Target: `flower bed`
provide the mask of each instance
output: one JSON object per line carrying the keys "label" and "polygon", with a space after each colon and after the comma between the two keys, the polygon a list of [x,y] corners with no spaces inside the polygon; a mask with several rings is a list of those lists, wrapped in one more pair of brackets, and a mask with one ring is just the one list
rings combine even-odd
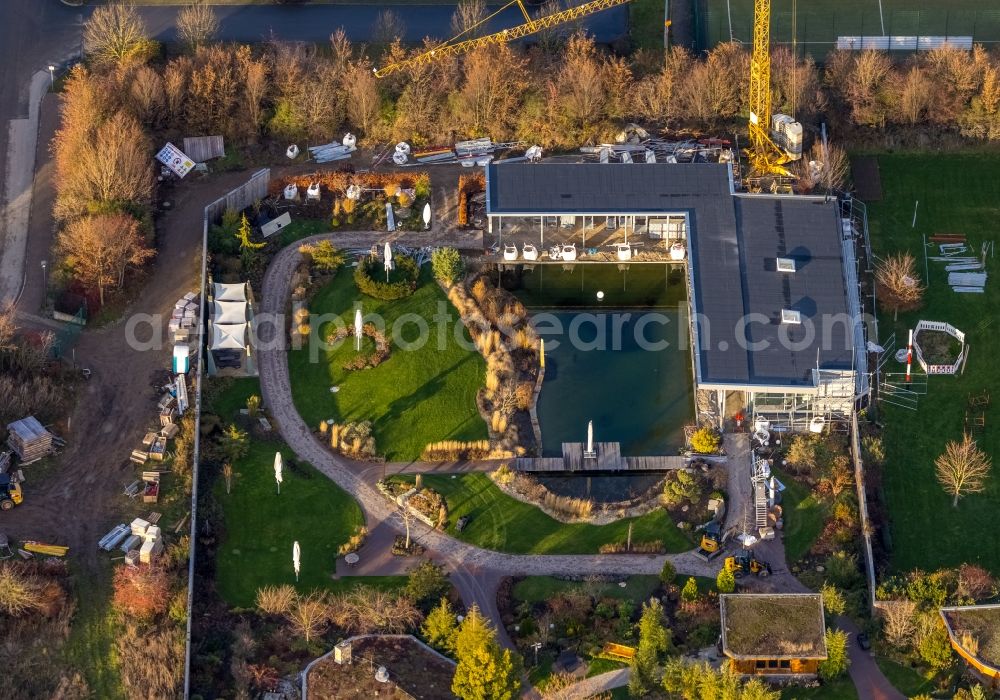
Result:
{"label": "flower bed", "polygon": [[[346,370],[350,371],[377,367],[390,356],[390,346],[388,338],[372,324],[363,324],[362,331],[363,336],[371,337],[375,344],[375,352],[365,355],[359,354],[341,366]],[[332,344],[342,340],[347,337],[355,337],[355,329],[352,325],[348,327],[336,327],[328,336],[327,343]]]}
{"label": "flower bed", "polygon": [[377,256],[367,256],[359,262],[354,274],[354,280],[359,290],[363,293],[374,298],[386,301],[400,299],[411,295],[416,290],[419,273],[419,267],[414,259],[404,255],[399,255],[393,258],[394,269],[390,273],[387,283],[378,277],[384,273],[383,263]]}

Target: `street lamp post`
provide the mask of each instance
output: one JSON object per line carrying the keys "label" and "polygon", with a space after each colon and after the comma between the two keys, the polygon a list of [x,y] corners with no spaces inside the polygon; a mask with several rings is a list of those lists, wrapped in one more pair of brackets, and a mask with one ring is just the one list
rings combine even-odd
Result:
{"label": "street lamp post", "polygon": [[47,261],[43,260],[40,262],[43,276],[43,294],[47,291]]}
{"label": "street lamp post", "polygon": [[50,75],[50,88],[54,89],[54,73],[56,66],[49,64],[48,68]]}

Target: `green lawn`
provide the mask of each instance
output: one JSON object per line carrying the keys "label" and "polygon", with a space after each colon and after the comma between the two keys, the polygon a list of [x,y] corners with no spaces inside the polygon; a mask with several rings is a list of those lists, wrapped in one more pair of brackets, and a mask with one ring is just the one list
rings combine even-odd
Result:
{"label": "green lawn", "polygon": [[816,688],[804,688],[796,686],[790,686],[783,689],[781,695],[781,700],[857,700],[859,696],[849,676],[846,673],[835,681],[824,683]]}
{"label": "green lawn", "polygon": [[[972,35],[976,41],[995,41],[1000,39],[1000,16],[981,0],[949,0],[946,4],[936,0],[843,0],[836,3],[798,1],[796,8],[796,30],[793,37],[792,0],[773,0],[771,16],[771,43],[789,44],[795,39],[801,51],[807,51],[821,61],[833,47],[838,36],[855,35],[882,35],[883,20],[887,35]],[[752,39],[753,0],[708,0],[704,3],[694,3],[696,29],[708,42],[708,47],[730,39],[730,16],[733,37],[747,45]]]}
{"label": "green lawn", "polygon": [[[331,580],[338,548],[363,521],[361,510],[349,495],[312,467],[304,464],[293,470],[287,462],[292,452],[279,443],[258,443],[251,443],[249,454],[235,465],[232,492],[226,495],[224,479],[220,477],[215,486],[215,496],[222,507],[225,520],[225,534],[218,549],[216,565],[216,579],[219,595],[234,607],[248,607],[253,604],[256,590],[264,585],[295,584],[292,562],[293,541],[299,541],[301,548],[301,573],[297,588],[302,591],[318,588],[337,588],[347,584]],[[276,447],[280,447],[286,462],[280,496],[276,492],[273,465]]]}
{"label": "green lawn", "polygon": [[[565,524],[550,517],[538,508],[507,496],[485,474],[471,473],[452,477],[441,475],[424,475],[423,484],[443,495],[447,502],[449,517],[448,534],[477,546],[504,552],[527,554],[573,554],[596,553],[601,544],[625,542],[629,524],[633,524],[632,542],[661,540],[668,552],[686,551],[693,546],[690,538],[676,527],[666,512],[661,509],[640,517],[622,520],[603,526],[579,523]],[[456,532],[454,525],[461,516],[469,516],[470,520],[462,532]],[[391,477],[412,483],[413,476]]]}
{"label": "green lawn", "polygon": [[233,421],[239,410],[245,408],[248,398],[253,395],[261,396],[260,382],[258,378],[224,378],[208,380],[207,385],[205,410],[219,416],[225,424]]}
{"label": "green lawn", "polygon": [[102,557],[95,568],[91,568],[84,576],[73,565],[74,581],[74,590],[77,606],[63,653],[67,663],[83,674],[94,697],[114,699],[124,697],[114,640],[120,633],[117,617],[111,609],[113,563]]}
{"label": "green lawn", "polygon": [[[517,601],[538,603],[548,600],[558,593],[580,587],[583,582],[564,580],[549,576],[530,576],[520,581],[513,587],[513,596]],[[660,585],[659,577],[655,575],[637,575],[626,578],[626,587],[622,588],[618,583],[610,582],[600,584],[600,589],[597,598],[629,599],[639,603],[646,601]]]}
{"label": "green lawn", "polygon": [[[477,440],[489,437],[474,400],[485,374],[485,364],[479,352],[461,347],[453,336],[457,316],[426,266],[422,269],[420,286],[412,296],[388,303],[359,294],[350,269],[341,270],[332,282],[319,291],[309,306],[313,314],[341,314],[345,324],[353,324],[355,303],[361,302],[364,314],[383,317],[388,334],[397,320],[405,316],[412,321],[400,325],[398,338],[393,338],[391,356],[375,369],[347,372],[342,365],[356,354],[350,339],[331,350],[316,349],[317,361],[311,361],[309,347],[290,351],[289,361],[294,402],[304,420],[313,427],[329,417],[339,422],[372,420],[378,450],[394,461],[418,459],[427,443],[444,440]],[[400,347],[400,342],[411,343],[420,335],[413,318],[424,319],[429,327],[428,341],[408,350]],[[441,337],[435,315],[442,309],[452,317]],[[339,392],[333,395],[329,390],[332,385],[339,385]]]}
{"label": "green lawn", "polygon": [[[930,282],[924,310],[902,315],[894,325],[891,314],[880,314],[880,336],[883,341],[894,331],[905,346],[906,331],[920,319],[946,321],[965,332],[971,350],[964,375],[930,377],[927,396],[921,396],[917,411],[881,404],[879,419],[887,426],[884,435],[887,463],[884,468],[884,491],[891,523],[892,562],[896,570],[927,569],[976,561],[1000,575],[1000,537],[981,536],[985,524],[993,521],[1000,503],[1000,483],[996,465],[983,493],[965,496],[955,509],[935,479],[934,462],[949,440],[962,439],[968,394],[988,389],[1000,401],[1000,366],[991,356],[1000,343],[1000,325],[996,321],[1000,300],[995,258],[986,262],[991,278],[984,295],[956,294],[947,286],[943,264],[930,262]],[[877,254],[906,249],[918,257],[921,273],[923,265],[921,233],[964,232],[977,253],[981,241],[995,239],[1000,212],[995,183],[1000,172],[1000,156],[985,153],[965,155],[887,155],[879,157],[884,200],[868,207],[872,242]],[[1000,455],[1000,432],[995,405],[988,412],[985,433],[976,436],[980,446],[990,455]],[[915,200],[919,200],[916,229],[911,228]]]}
{"label": "green lawn", "polygon": [[784,524],[783,535],[787,563],[792,564],[805,556],[822,532],[827,510],[823,503],[812,494],[808,487],[796,481],[789,475],[775,471],[776,475],[786,488],[782,495],[783,516]]}
{"label": "green lawn", "polygon": [[918,671],[881,657],[876,657],[877,664],[880,669],[894,687],[909,698],[924,694],[930,694],[934,689],[934,684],[922,676]]}

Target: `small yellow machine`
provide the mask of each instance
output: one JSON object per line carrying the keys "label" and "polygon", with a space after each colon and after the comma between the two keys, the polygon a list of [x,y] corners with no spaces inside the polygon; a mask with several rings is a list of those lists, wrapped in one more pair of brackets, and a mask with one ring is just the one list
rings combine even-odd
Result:
{"label": "small yellow machine", "polygon": [[733,573],[735,578],[741,578],[749,574],[765,577],[769,576],[771,572],[770,566],[765,562],[756,559],[752,551],[748,549],[744,549],[739,551],[736,555],[726,558],[724,565],[725,569]]}
{"label": "small yellow machine", "polygon": [[0,510],[6,511],[11,510],[14,506],[23,503],[23,494],[19,483],[14,482],[11,478],[9,474],[0,474]]}

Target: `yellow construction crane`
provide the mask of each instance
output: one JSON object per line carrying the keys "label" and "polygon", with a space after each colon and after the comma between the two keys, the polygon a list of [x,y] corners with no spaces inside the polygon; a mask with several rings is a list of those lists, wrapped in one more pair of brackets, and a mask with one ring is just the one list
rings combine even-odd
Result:
{"label": "yellow construction crane", "polygon": [[750,145],[748,153],[752,175],[759,176],[770,175],[791,176],[790,172],[782,166],[791,160],[788,155],[774,143],[769,133],[771,119],[770,62],[769,44],[771,0],[754,0],[753,48],[750,65],[749,106],[749,129]]}
{"label": "yellow construction crane", "polygon": [[[484,45],[503,43],[525,37],[563,23],[581,18],[628,2],[631,0],[595,0],[558,12],[533,19],[529,14],[522,0],[512,0],[495,12],[452,38],[428,51],[403,61],[387,65],[375,70],[375,75],[381,78],[403,69],[427,64],[444,57],[463,54]],[[512,6],[517,6],[525,17],[525,23],[496,33],[476,38],[460,40],[463,36],[471,34],[476,29]]]}

